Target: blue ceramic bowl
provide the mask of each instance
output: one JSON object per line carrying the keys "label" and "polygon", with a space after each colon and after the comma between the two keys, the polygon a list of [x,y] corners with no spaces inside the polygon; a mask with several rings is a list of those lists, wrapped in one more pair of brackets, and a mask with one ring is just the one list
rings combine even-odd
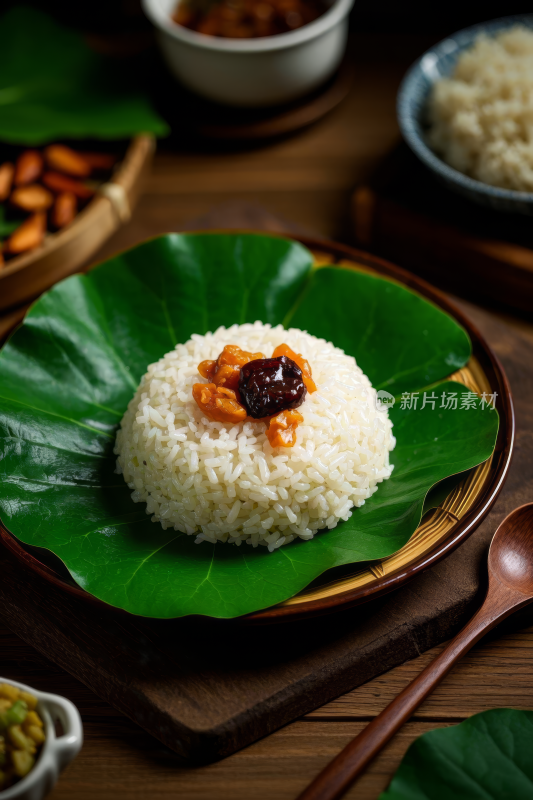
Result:
{"label": "blue ceramic bowl", "polygon": [[449,166],[432,151],[426,142],[424,127],[424,111],[431,87],[439,79],[450,75],[461,52],[470,47],[480,33],[493,35],[516,24],[521,24],[533,29],[533,14],[506,17],[478,24],[451,35],[426,52],[409,70],[403,80],[398,94],[397,109],[399,124],[404,138],[412,150],[433,174],[450,189],[477,203],[499,210],[533,215],[533,193],[510,190],[494,187],[469,177]]}

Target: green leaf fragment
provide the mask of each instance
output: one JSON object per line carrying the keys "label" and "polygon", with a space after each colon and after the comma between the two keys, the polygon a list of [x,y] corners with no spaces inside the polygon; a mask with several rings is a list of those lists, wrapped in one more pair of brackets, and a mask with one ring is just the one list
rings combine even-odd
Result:
{"label": "green leaf fragment", "polygon": [[62,26],[47,14],[30,6],[18,5],[6,12],[0,19],[2,46],[0,50],[0,140],[17,144],[35,145],[66,137],[76,138],[91,137],[107,139],[127,138],[142,132],[163,136],[168,133],[168,126],[153,109],[130,65],[100,55],[91,50],[80,33]]}
{"label": "green leaf fragment", "polygon": [[434,730],[420,736],[408,749],[388,789],[380,795],[379,800],[498,800],[529,800],[533,795],[533,712],[503,708],[486,711],[473,716],[458,725]]}
{"label": "green leaf fragment", "polygon": [[[447,314],[414,292],[396,283],[366,273],[357,273],[357,283],[354,285],[354,272],[349,269],[324,267],[315,271],[301,302],[285,323],[289,326],[304,328],[312,315],[314,334],[331,342],[356,358],[359,365],[370,378],[376,390],[384,389],[397,397],[404,391],[411,392],[440,380],[465,364],[471,353],[471,344],[465,331]],[[413,335],[415,324],[417,333]],[[404,346],[409,339],[409,347]]]}
{"label": "green leaf fragment", "polygon": [[6,220],[5,215],[5,207],[0,203],[0,240],[1,240],[11,235],[22,223],[23,219],[15,220]]}

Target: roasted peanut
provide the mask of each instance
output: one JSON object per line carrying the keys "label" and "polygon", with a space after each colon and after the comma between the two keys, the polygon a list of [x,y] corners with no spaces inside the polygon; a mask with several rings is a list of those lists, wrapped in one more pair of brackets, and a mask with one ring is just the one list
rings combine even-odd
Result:
{"label": "roasted peanut", "polygon": [[46,229],[46,217],[45,212],[39,211],[32,215],[17,228],[6,241],[5,246],[6,251],[12,254],[21,253],[38,246],[43,241]]}
{"label": "roasted peanut", "polygon": [[89,152],[80,152],[79,154],[90,166],[92,170],[99,171],[106,171],[111,170],[119,158],[115,155],[107,153]]}
{"label": "roasted peanut", "polygon": [[91,167],[87,160],[79,153],[66,146],[59,144],[54,144],[45,148],[44,154],[47,165],[52,169],[77,178],[85,178],[89,176],[91,172]]}
{"label": "roasted peanut", "polygon": [[62,228],[71,222],[75,217],[77,209],[77,200],[75,195],[71,192],[61,192],[56,198],[51,215],[51,221],[53,226],[57,228]]}
{"label": "roasted peanut", "polygon": [[15,186],[20,186],[32,183],[40,177],[43,169],[43,158],[40,152],[36,150],[25,150],[18,158],[15,165],[14,182]]}
{"label": "roasted peanut", "polygon": [[12,205],[27,212],[31,212],[47,210],[52,204],[54,200],[52,193],[44,187],[38,184],[29,184],[15,189],[10,196],[10,201]]}
{"label": "roasted peanut", "polygon": [[81,182],[68,177],[58,172],[50,171],[44,173],[42,180],[45,185],[54,192],[71,192],[77,197],[81,199],[88,199],[94,195],[94,190],[86,186]]}
{"label": "roasted peanut", "polygon": [[10,162],[5,162],[0,167],[0,201],[4,201],[8,198],[10,193],[14,175],[14,165]]}

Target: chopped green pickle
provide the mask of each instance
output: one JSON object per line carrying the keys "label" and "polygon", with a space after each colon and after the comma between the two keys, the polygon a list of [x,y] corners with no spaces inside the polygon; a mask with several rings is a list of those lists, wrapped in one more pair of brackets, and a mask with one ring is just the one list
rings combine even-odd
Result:
{"label": "chopped green pickle", "polygon": [[6,712],[9,722],[8,724],[19,724],[23,723],[27,715],[28,711],[28,707],[26,703],[22,700],[17,700],[7,712]]}

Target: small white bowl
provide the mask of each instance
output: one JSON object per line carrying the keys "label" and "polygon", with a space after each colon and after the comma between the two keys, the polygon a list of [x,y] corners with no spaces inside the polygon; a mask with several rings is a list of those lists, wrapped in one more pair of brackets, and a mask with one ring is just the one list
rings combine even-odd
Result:
{"label": "small white bowl", "polygon": [[[51,790],[57,781],[60,773],[74,758],[81,749],[83,741],[83,732],[82,723],[78,710],[70,701],[63,697],[38,691],[33,688],[9,679],[0,677],[0,682],[12,685],[37,697],[38,701],[37,710],[43,721],[46,738],[34,767],[24,778],[9,788],[0,792],[0,800],[42,800]],[[56,736],[54,722],[57,718],[60,722],[64,732],[60,737]]]}
{"label": "small white bowl", "polygon": [[330,8],[316,20],[293,31],[272,36],[246,39],[231,39],[200,34],[174,22],[170,17],[176,6],[176,0],[142,0],[144,11],[156,27],[158,43],[170,71],[189,89],[212,100],[223,104],[242,107],[261,107],[289,102],[310,92],[328,79],[338,67],[345,51],[348,28],[348,14],[355,0],[333,0]]}

